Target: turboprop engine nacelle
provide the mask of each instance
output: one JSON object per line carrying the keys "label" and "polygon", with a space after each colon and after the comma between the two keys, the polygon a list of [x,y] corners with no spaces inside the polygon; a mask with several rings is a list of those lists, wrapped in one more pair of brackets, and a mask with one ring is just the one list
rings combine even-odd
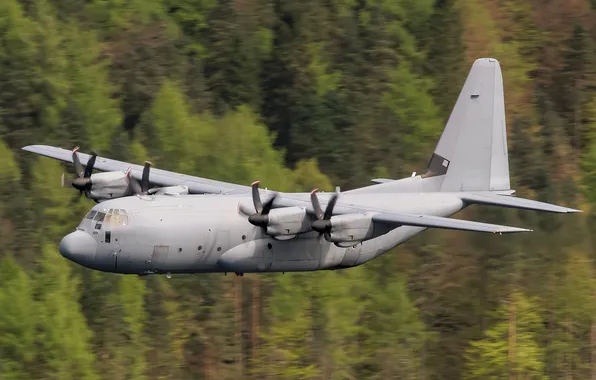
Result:
{"label": "turboprop engine nacelle", "polygon": [[331,224],[331,229],[328,236],[329,240],[341,247],[349,247],[363,241],[374,237],[374,225],[371,215],[361,214],[348,214],[344,215],[333,216],[330,220]]}
{"label": "turboprop engine nacelle", "polygon": [[89,178],[90,182],[90,187],[86,194],[88,198],[96,200],[104,200],[122,197],[129,195],[130,191],[129,180],[128,176],[123,172],[115,171],[113,172],[95,173]]}
{"label": "turboprop engine nacelle", "polygon": [[267,226],[266,233],[280,240],[293,238],[298,234],[307,232],[311,230],[311,221],[304,209],[299,207],[288,207],[286,208],[280,208],[271,210],[269,214],[269,222]]}

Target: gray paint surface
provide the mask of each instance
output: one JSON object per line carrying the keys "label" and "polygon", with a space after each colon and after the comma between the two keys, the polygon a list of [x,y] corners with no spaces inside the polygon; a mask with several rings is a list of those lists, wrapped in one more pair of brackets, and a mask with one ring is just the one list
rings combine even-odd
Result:
{"label": "gray paint surface", "polygon": [[[490,205],[548,212],[569,213],[577,210],[536,201],[511,197],[514,191],[510,189],[502,74],[498,61],[490,57],[476,60],[472,67],[425,174],[397,180],[377,179],[373,185],[340,193],[330,220],[329,242],[324,235],[308,227],[317,219],[310,193],[277,193],[268,217],[269,225],[265,228],[249,223],[248,217],[256,212],[250,186],[228,183],[156,169],[151,170],[150,183],[160,187],[183,186],[184,192],[176,192],[176,187],[150,195],[138,195],[104,200],[94,206],[89,215],[99,220],[84,218],[75,231],[63,238],[59,248],[63,256],[88,268],[109,272],[133,274],[171,273],[306,271],[347,268],[360,265],[374,259],[428,228],[439,228],[504,234],[531,231],[527,229],[448,218],[471,204]],[[141,180],[143,166],[97,156],[95,169],[106,172],[124,172],[129,168],[131,177]],[[34,144],[24,150],[66,162],[72,162],[71,150]],[[324,210],[333,193],[318,193],[318,198]],[[260,197],[265,202],[273,192],[259,190]],[[91,156],[81,153],[80,160],[84,166]]]}

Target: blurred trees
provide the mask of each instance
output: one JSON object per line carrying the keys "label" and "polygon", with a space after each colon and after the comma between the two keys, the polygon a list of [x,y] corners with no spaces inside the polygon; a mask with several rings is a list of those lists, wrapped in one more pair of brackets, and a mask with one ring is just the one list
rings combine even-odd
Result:
{"label": "blurred trees", "polygon": [[[587,378],[596,376],[596,335],[593,228],[596,176],[596,32],[594,1],[450,0],[355,1],[185,0],[115,1],[93,0],[5,0],[0,3],[0,243],[0,379],[225,379],[246,378],[323,379]],[[582,208],[586,215],[569,217],[479,207],[464,211],[467,217],[534,228],[534,234],[506,238],[433,230],[364,266],[340,272],[234,276],[208,275],[139,278],[91,272],[59,257],[55,246],[93,204],[60,187],[59,176],[72,168],[19,151],[23,145],[44,143],[98,150],[101,154],[138,163],[150,158],[158,167],[245,184],[259,178],[266,187],[290,191],[362,186],[378,175],[396,178],[424,168],[474,58],[494,56],[503,66],[512,183],[520,195]]]}

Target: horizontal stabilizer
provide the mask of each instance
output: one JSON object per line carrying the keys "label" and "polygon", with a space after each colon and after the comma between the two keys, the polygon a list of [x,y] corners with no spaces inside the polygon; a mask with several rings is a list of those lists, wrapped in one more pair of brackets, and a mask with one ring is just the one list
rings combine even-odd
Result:
{"label": "horizontal stabilizer", "polygon": [[513,208],[556,213],[570,213],[583,212],[580,210],[570,208],[532,200],[502,195],[491,195],[469,194],[462,194],[461,199],[465,202],[471,204],[478,204]]}
{"label": "horizontal stabilizer", "polygon": [[508,233],[531,232],[532,230],[521,228],[490,224],[472,221],[448,218],[434,216],[424,215],[398,214],[394,213],[381,213],[373,216],[373,221],[383,223],[434,228],[461,230],[479,232],[497,233],[499,234]]}

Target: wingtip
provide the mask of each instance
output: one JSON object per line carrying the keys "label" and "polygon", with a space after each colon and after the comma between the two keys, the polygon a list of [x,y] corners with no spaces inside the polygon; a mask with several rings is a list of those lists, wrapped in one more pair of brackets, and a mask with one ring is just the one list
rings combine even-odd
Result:
{"label": "wingtip", "polygon": [[21,148],[21,149],[25,151],[32,152],[40,145],[28,145]]}
{"label": "wingtip", "polygon": [[505,234],[518,233],[529,232],[533,232],[533,230],[532,229],[528,229],[515,227],[508,227],[510,228],[496,230],[496,231],[493,232],[500,235]]}
{"label": "wingtip", "polygon": [[569,213],[583,213],[583,210],[580,209],[566,208],[566,212]]}

